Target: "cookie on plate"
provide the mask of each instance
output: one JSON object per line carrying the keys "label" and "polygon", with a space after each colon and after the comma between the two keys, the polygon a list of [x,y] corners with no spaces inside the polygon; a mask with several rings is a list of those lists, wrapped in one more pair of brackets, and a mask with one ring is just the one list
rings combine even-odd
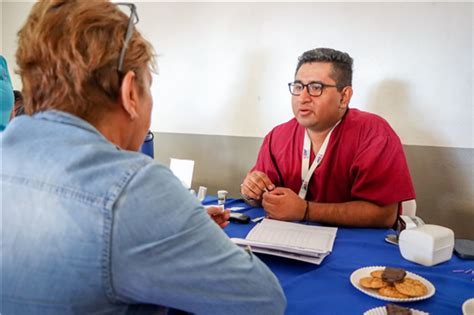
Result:
{"label": "cookie on plate", "polygon": [[405,295],[413,297],[418,297],[427,294],[428,290],[427,288],[421,281],[406,277],[403,282],[393,284],[395,285],[396,290]]}
{"label": "cookie on plate", "polygon": [[406,275],[406,271],[404,269],[398,268],[386,267],[383,272],[381,276],[382,280],[391,284],[392,284],[396,282],[402,282]]}
{"label": "cookie on plate", "polygon": [[411,315],[412,313],[411,309],[394,304],[388,304],[384,307],[386,308],[387,315]]}
{"label": "cookie on plate", "polygon": [[359,280],[359,284],[364,288],[377,289],[381,288],[387,285],[383,280],[379,278],[369,277],[364,277]]}
{"label": "cookie on plate", "polygon": [[395,287],[391,286],[387,286],[380,288],[378,291],[380,295],[393,298],[398,298],[403,299],[408,298],[410,297],[398,291],[397,290]]}
{"label": "cookie on plate", "polygon": [[375,270],[370,273],[370,274],[372,277],[381,279],[382,278],[382,274],[384,271],[384,269],[377,269],[379,270]]}

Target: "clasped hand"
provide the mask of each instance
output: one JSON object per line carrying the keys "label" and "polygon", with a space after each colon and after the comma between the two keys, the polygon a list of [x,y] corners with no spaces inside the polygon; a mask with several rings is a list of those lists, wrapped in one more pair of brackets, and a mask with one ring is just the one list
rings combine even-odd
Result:
{"label": "clasped hand", "polygon": [[280,220],[291,221],[301,220],[304,218],[306,206],[306,201],[302,199],[292,190],[288,188],[278,187],[273,190],[269,192],[263,193],[263,200],[262,205],[267,214],[269,218],[274,219]]}
{"label": "clasped hand", "polygon": [[241,193],[250,198],[257,200],[262,200],[262,205],[269,218],[280,220],[287,220],[289,221],[302,220],[304,217],[306,206],[306,201],[300,198],[295,192],[288,188],[280,187],[276,187],[265,173],[259,171],[255,171],[248,174],[241,186]]}

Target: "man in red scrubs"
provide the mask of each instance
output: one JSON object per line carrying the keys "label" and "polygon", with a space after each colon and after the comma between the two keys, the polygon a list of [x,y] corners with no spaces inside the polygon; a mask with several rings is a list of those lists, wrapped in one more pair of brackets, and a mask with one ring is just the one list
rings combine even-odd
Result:
{"label": "man in red scrubs", "polygon": [[274,128],[264,139],[255,165],[241,184],[241,192],[245,199],[260,202],[270,218],[282,220],[308,220],[334,225],[364,227],[393,227],[399,212],[401,202],[415,198],[415,193],[400,139],[384,119],[376,115],[348,107],[352,94],[352,58],[346,53],[326,48],[319,48],[305,52],[300,58],[297,65],[294,82],[289,83],[289,89],[292,96],[292,107],[295,118]]}

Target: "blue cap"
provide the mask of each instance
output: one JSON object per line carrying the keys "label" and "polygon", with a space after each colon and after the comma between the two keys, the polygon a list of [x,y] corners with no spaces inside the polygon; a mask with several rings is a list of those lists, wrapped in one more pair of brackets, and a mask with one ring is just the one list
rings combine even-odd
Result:
{"label": "blue cap", "polygon": [[14,98],[13,89],[6,61],[4,57],[0,54],[0,116],[0,131],[4,130],[9,120],[11,112],[13,108],[14,102]]}

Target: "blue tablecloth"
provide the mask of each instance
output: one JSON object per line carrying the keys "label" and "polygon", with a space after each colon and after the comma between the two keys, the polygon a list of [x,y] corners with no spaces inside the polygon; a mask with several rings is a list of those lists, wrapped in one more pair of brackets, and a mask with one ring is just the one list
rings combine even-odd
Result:
{"label": "blue tablecloth", "polygon": [[[350,282],[350,276],[352,272],[361,267],[374,266],[385,266],[400,267],[417,274],[429,280],[436,287],[436,292],[434,296],[426,300],[415,302],[398,304],[434,314],[462,314],[461,306],[466,299],[474,297],[474,275],[472,271],[474,267],[474,260],[463,260],[454,255],[450,261],[431,267],[427,267],[410,262],[402,258],[397,246],[392,245],[384,241],[385,235],[394,234],[394,230],[375,229],[339,228],[332,253],[320,265],[316,265],[268,255],[257,254],[277,276],[284,290],[288,301],[287,314],[361,314],[370,309],[376,307],[386,305],[388,302],[368,296],[354,288]],[[255,223],[248,224],[231,223],[224,231],[231,237],[245,237]],[[263,209],[246,206],[241,200],[228,200],[225,207],[245,207],[241,212],[246,214],[253,218],[264,215]],[[206,199],[205,204],[216,204],[216,199],[211,197]],[[469,271],[468,273],[459,270]]]}

